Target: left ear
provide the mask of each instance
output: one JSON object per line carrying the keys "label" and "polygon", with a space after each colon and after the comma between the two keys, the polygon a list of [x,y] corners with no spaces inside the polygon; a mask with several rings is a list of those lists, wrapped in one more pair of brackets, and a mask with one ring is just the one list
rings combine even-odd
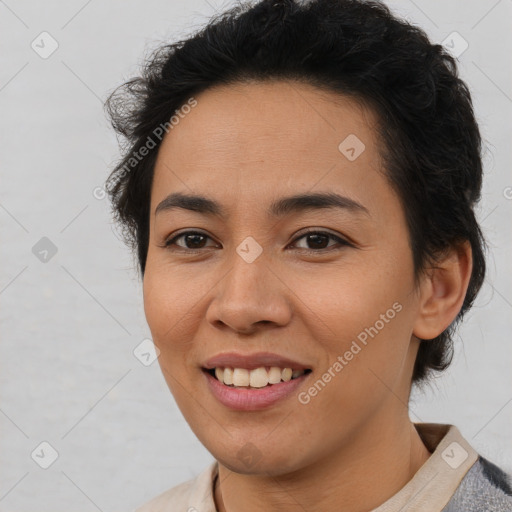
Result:
{"label": "left ear", "polygon": [[425,271],[420,284],[420,299],[418,315],[414,324],[413,334],[419,338],[425,340],[433,339],[443,332],[454,320],[462,307],[472,272],[472,254],[470,242],[466,241],[451,248],[432,268]]}

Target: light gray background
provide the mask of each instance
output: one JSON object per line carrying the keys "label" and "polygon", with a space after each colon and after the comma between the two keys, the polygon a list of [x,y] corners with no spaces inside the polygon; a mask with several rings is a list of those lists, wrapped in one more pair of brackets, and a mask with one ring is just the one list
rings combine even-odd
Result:
{"label": "light gray background", "polygon": [[[131,255],[113,230],[107,200],[99,190],[118,156],[117,141],[105,118],[101,103],[113,88],[136,73],[144,55],[162,41],[180,38],[201,26],[211,15],[233,3],[210,0],[44,1],[0,1],[0,36],[1,42],[0,89],[1,120],[0,147],[2,180],[0,189],[1,257],[0,300],[2,355],[0,359],[0,511],[96,511],[131,510],[161,492],[197,474],[213,459],[188,428],[167,388],[157,362],[146,367],[132,354],[135,347],[150,335],[143,312],[141,288]],[[404,0],[387,4],[426,30],[433,41],[441,43],[455,30],[470,44],[459,58],[461,76],[468,82],[485,142],[485,184],[479,217],[491,246],[487,281],[460,334],[453,366],[424,393],[415,393],[411,406],[412,420],[455,423],[477,450],[508,471],[512,471],[512,377],[511,366],[512,286],[510,265],[512,189],[511,165],[512,89],[510,53],[512,49],[512,0],[453,1]],[[30,454],[45,440],[60,454],[46,471],[36,464]],[[49,32],[60,47],[44,60],[30,46],[43,30]],[[58,252],[45,264],[31,250],[42,237],[50,238]]]}

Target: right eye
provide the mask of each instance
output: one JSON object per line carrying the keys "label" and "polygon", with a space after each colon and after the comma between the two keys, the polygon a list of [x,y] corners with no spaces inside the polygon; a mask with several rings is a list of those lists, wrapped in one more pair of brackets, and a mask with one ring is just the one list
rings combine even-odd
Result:
{"label": "right eye", "polygon": [[[177,235],[172,237],[165,241],[164,247],[170,250],[174,250],[172,246],[178,247],[185,252],[196,252],[203,247],[203,241],[211,237],[201,232],[195,231],[185,231],[187,232],[182,232]],[[183,238],[184,239],[185,247],[181,245],[176,244],[176,241]],[[194,247],[187,247],[188,244],[192,244]]]}

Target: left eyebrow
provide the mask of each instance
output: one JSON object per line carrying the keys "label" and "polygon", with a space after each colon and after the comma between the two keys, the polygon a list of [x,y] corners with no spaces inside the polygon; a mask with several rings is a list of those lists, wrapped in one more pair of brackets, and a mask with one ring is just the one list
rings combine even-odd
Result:
{"label": "left eyebrow", "polygon": [[[272,202],[267,211],[267,216],[275,218],[281,218],[296,213],[307,211],[325,209],[338,209],[347,210],[353,213],[370,215],[368,209],[354,199],[331,192],[319,193],[300,194],[281,198]],[[161,212],[176,209],[182,209],[197,212],[204,215],[215,216],[225,220],[228,216],[224,207],[219,203],[205,196],[185,194],[177,192],[169,195],[159,203],[155,210],[155,215]]]}

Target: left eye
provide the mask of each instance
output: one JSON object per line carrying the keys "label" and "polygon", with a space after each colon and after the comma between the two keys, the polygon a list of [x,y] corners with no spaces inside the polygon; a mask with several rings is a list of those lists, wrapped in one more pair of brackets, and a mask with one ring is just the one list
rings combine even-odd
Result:
{"label": "left eye", "polygon": [[[169,248],[173,245],[189,251],[189,253],[202,248],[205,246],[197,247],[200,245],[207,239],[211,239],[209,236],[201,232],[193,231],[187,231],[189,232],[184,232],[166,241],[164,247]],[[311,252],[319,252],[322,250],[328,249],[328,247],[318,247],[325,244],[326,241],[333,240],[341,246],[352,246],[352,244],[340,237],[328,232],[318,231],[310,231],[301,235],[294,240],[295,244],[299,240],[308,238],[308,242],[309,244],[313,243],[314,247],[312,248],[307,247],[302,249]],[[183,238],[185,241],[185,247],[176,243],[176,241]],[[191,242],[194,247],[187,247]]]}
{"label": "left eye", "polygon": [[305,233],[295,239],[294,242],[302,239],[307,237],[309,243],[313,242],[314,246],[313,249],[306,247],[306,250],[312,252],[317,252],[319,251],[314,249],[326,249],[326,247],[318,247],[318,245],[323,245],[324,242],[329,239],[334,240],[341,246],[350,246],[351,244],[345,240],[340,237],[328,232],[316,231],[312,231]]}

